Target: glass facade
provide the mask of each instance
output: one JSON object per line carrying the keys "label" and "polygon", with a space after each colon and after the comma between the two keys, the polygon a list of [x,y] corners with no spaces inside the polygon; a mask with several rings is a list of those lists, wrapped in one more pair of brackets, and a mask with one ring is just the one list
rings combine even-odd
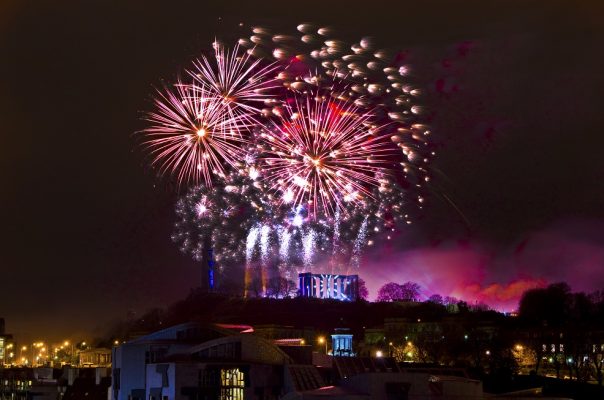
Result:
{"label": "glass facade", "polygon": [[245,384],[244,373],[237,368],[230,369],[221,369],[220,396],[220,400],[244,400],[244,388]]}

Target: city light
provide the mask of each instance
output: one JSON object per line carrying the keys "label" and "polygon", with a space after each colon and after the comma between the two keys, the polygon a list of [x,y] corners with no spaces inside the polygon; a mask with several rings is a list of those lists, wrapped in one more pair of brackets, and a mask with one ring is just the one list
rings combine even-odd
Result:
{"label": "city light", "polygon": [[376,351],[376,357],[379,358],[383,357],[383,354],[381,350],[377,350],[379,351]]}

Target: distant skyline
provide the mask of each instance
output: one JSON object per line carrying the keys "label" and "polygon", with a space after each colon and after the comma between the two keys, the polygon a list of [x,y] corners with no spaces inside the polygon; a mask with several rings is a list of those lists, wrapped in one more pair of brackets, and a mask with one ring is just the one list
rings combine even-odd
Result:
{"label": "distant skyline", "polygon": [[465,0],[453,3],[432,0],[425,2],[347,2],[347,7],[310,0],[293,10],[283,2],[142,2],[4,2],[0,7],[0,120],[0,175],[3,185],[0,196],[2,288],[0,292],[0,317],[5,317],[7,332],[60,339],[103,329],[107,321],[178,300],[196,286],[200,269],[170,241],[178,188],[168,178],[158,179],[145,163],[132,134],[143,127],[140,115],[151,108],[152,89],[172,80],[218,37],[237,37],[238,24],[272,26],[291,31],[300,21],[329,25],[346,37],[373,36],[381,44],[403,51],[412,67],[413,77],[426,94],[422,99],[438,153],[432,167],[432,183],[439,188],[428,196],[423,212],[408,230],[374,252],[359,270],[374,298],[380,285],[388,281],[416,281],[428,292],[470,297],[508,310],[524,288],[565,279],[576,290],[604,289],[604,201],[603,114],[604,60],[600,50],[604,29],[599,18],[604,8],[598,1],[491,1]]}

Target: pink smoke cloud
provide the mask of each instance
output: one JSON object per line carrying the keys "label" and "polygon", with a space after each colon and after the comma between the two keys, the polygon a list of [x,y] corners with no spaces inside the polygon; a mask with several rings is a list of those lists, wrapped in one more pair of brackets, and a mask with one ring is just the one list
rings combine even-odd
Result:
{"label": "pink smoke cloud", "polygon": [[369,253],[360,271],[361,277],[366,281],[372,300],[382,284],[392,281],[398,282],[413,281],[421,284],[425,298],[435,293],[459,298],[471,303],[485,303],[498,310],[509,311],[516,309],[523,292],[531,288],[542,287],[554,282],[565,281],[576,291],[588,292],[604,288],[604,241],[599,235],[604,229],[604,221],[590,222],[573,220],[560,222],[545,229],[528,234],[520,244],[496,249],[478,242],[469,244],[459,242],[442,244],[400,251],[392,251],[387,254]]}

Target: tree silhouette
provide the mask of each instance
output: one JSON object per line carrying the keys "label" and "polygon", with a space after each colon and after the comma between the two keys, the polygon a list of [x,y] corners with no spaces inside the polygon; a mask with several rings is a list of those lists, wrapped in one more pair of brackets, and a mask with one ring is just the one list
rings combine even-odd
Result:
{"label": "tree silhouette", "polygon": [[366,283],[363,279],[359,278],[358,281],[358,293],[359,299],[366,300],[367,300],[369,296],[369,292],[367,288]]}

